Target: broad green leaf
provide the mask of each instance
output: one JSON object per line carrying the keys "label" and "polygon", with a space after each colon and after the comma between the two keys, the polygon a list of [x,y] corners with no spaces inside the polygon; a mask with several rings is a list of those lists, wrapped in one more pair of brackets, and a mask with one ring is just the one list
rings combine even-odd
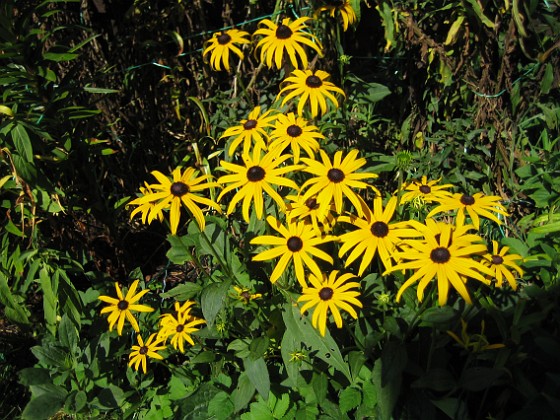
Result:
{"label": "broad green leaf", "polygon": [[112,408],[116,408],[122,406],[126,399],[126,397],[122,389],[115,385],[109,384],[100,391],[97,398],[99,402],[103,407]]}
{"label": "broad green leaf", "polygon": [[208,415],[218,420],[226,420],[231,418],[233,414],[234,410],[234,405],[229,395],[225,391],[220,391],[211,399],[208,405]]}
{"label": "broad green leaf", "polygon": [[0,114],[9,115],[7,116],[13,117],[13,114],[12,109],[4,105],[0,105]]}
{"label": "broad green leaf", "polygon": [[62,350],[52,345],[44,345],[42,346],[35,346],[31,348],[31,351],[34,355],[39,361],[39,362],[51,367],[66,367],[66,358],[67,354]]}
{"label": "broad green leaf", "polygon": [[235,412],[239,412],[241,410],[245,408],[252,398],[255,392],[255,388],[251,381],[248,377],[246,373],[242,372],[239,377],[238,382],[236,389],[232,392],[231,397],[234,403]]}
{"label": "broad green leaf", "polygon": [[311,380],[311,384],[316,398],[317,403],[322,404],[326,398],[328,389],[328,381],[327,376],[321,373],[314,372]]}
{"label": "broad green leaf", "polygon": [[[290,406],[290,399],[289,395],[284,393],[280,398],[276,399],[273,407],[271,407],[273,410],[273,415],[275,419],[283,419]],[[269,408],[270,406],[271,398],[269,398]]]}
{"label": "broad green leaf", "polygon": [[49,419],[63,407],[65,398],[58,395],[48,394],[42,394],[35,398],[32,398],[25,408],[21,416],[25,420],[36,420]]}
{"label": "broad green leaf", "polygon": [[361,404],[362,398],[361,392],[355,388],[351,387],[346,387],[348,388],[343,389],[339,397],[339,405],[340,409],[344,414],[351,410],[358,407]]}
{"label": "broad green leaf", "polygon": [[64,314],[60,322],[58,329],[58,335],[60,343],[72,352],[76,349],[78,340],[78,333],[74,325],[66,314]]}
{"label": "broad green leaf", "polygon": [[172,298],[178,301],[185,301],[192,298],[198,294],[202,290],[202,286],[195,283],[184,283],[177,286],[166,292],[160,294],[160,297],[165,298]]}
{"label": "broad green leaf", "polygon": [[34,367],[22,369],[19,373],[20,383],[26,386],[46,384],[52,383],[49,369],[41,368],[32,368]]}
{"label": "broad green leaf", "polygon": [[262,337],[257,337],[251,341],[249,345],[249,349],[251,358],[256,359],[263,357],[267,350],[269,345],[269,340],[267,336],[260,336]]}
{"label": "broad green leaf", "polygon": [[435,307],[427,309],[421,316],[422,326],[445,325],[452,321],[456,319],[458,315],[452,307],[448,306],[444,306],[442,307]]}
{"label": "broad green leaf", "polygon": [[11,130],[11,135],[16,149],[21,156],[24,157],[27,162],[33,162],[33,148],[27,131],[23,125],[18,124]]}
{"label": "broad green leaf", "polygon": [[401,384],[401,377],[400,375],[393,380],[384,382],[382,379],[382,371],[384,370],[382,357],[376,360],[372,374],[372,381],[375,387],[377,398],[377,402],[379,406],[381,416],[381,420],[390,420],[400,392]]}
{"label": "broad green leaf", "polygon": [[261,358],[254,360],[250,358],[245,358],[244,361],[245,372],[247,376],[253,385],[262,397],[266,400],[268,400],[269,393],[270,389],[270,380],[268,371],[267,366],[262,356]]}
{"label": "broad green leaf", "polygon": [[283,360],[289,380],[289,385],[293,387],[297,387],[305,384],[305,381],[299,372],[309,366],[302,361],[296,360],[295,355],[302,352],[302,344],[299,338],[294,337],[292,330],[286,329],[283,336],[280,349]]}
{"label": "broad green leaf", "polygon": [[0,271],[0,302],[5,306],[4,310],[6,317],[15,322],[23,324],[29,324],[28,312],[26,307],[13,295],[8,284],[8,279],[4,273]]}
{"label": "broad green leaf", "polygon": [[230,286],[231,286],[231,281],[222,281],[224,282],[212,283],[204,288],[201,295],[201,306],[204,317],[209,327],[213,326],[216,317],[221,308],[222,308]]}
{"label": "broad green leaf", "polygon": [[192,235],[177,236],[175,235],[168,235],[167,240],[171,246],[166,255],[169,260],[175,264],[181,265],[188,261],[192,261],[192,256],[191,251],[192,247],[196,245],[196,241],[194,239]]}
{"label": "broad green leaf", "polygon": [[307,317],[302,316],[297,306],[287,303],[284,308],[283,316],[287,329],[290,329],[294,337],[298,338],[312,351],[317,351],[316,356],[346,376],[349,382],[352,382],[351,374],[348,365],[344,360],[342,356],[339,348],[327,329],[325,337],[321,336],[318,330],[313,327]]}

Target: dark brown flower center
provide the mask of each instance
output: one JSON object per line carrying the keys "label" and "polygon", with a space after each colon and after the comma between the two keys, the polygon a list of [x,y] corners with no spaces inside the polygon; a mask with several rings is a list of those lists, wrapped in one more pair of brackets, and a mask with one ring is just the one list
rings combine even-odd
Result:
{"label": "dark brown flower center", "polygon": [[460,200],[460,201],[463,205],[468,206],[470,206],[474,204],[475,202],[475,200],[473,196],[463,194]]}
{"label": "dark brown flower center", "polygon": [[138,352],[139,352],[140,355],[146,355],[148,353],[149,349],[147,346],[141,346]]}
{"label": "dark brown flower center", "polygon": [[293,33],[291,29],[287,26],[283,24],[279,25],[276,31],[276,37],[279,39],[287,39],[291,37]]}
{"label": "dark brown flower center", "polygon": [[177,197],[181,197],[189,192],[189,186],[182,182],[175,182],[171,184],[170,190],[171,194]]}
{"label": "dark brown flower center", "polygon": [[317,88],[321,87],[323,83],[321,79],[317,76],[313,75],[309,76],[308,76],[306,80],[306,85],[311,88]]}
{"label": "dark brown flower center", "polygon": [[301,238],[300,238],[296,236],[293,236],[288,239],[287,244],[288,249],[292,252],[297,252],[301,250],[303,246],[303,242],[302,242]]}
{"label": "dark brown flower center", "polygon": [[305,201],[305,205],[311,210],[313,210],[319,207],[316,198],[310,198]]}
{"label": "dark brown flower center", "polygon": [[252,182],[256,182],[260,181],[265,178],[265,173],[264,169],[258,166],[254,166],[250,168],[249,168],[247,172],[247,179]]}
{"label": "dark brown flower center", "polygon": [[231,40],[231,36],[226,33],[221,33],[217,38],[217,40],[220,45],[224,45],[228,44]]}
{"label": "dark brown flower center", "polygon": [[249,292],[245,291],[241,293],[240,296],[243,300],[248,301],[250,300],[251,296]]}
{"label": "dark brown flower center", "polygon": [[421,185],[419,188],[419,191],[424,194],[429,194],[431,192],[431,188],[429,186],[425,185]]}
{"label": "dark brown flower center", "polygon": [[244,123],[243,128],[246,130],[251,130],[257,127],[258,121],[253,119],[249,119],[251,120],[248,120]]}
{"label": "dark brown flower center", "polygon": [[498,255],[493,255],[491,259],[492,260],[492,264],[497,265],[499,265],[503,263],[504,261],[502,256]]}
{"label": "dark brown flower center", "polygon": [[125,300],[120,300],[117,305],[118,309],[122,311],[127,310],[128,306],[129,308],[129,303]]}
{"label": "dark brown flower center", "polygon": [[326,301],[331,299],[334,293],[333,289],[329,287],[323,287],[319,292],[319,296],[321,300]]}
{"label": "dark brown flower center", "polygon": [[328,171],[327,176],[330,181],[334,183],[339,183],[343,181],[345,177],[344,173],[339,169],[333,168]]}
{"label": "dark brown flower center", "polygon": [[303,132],[301,128],[297,125],[292,125],[287,128],[287,134],[291,137],[299,137],[302,133]]}
{"label": "dark brown flower center", "polygon": [[176,332],[179,333],[183,331],[184,329],[184,325],[180,324],[176,326]]}
{"label": "dark brown flower center", "polygon": [[435,263],[437,263],[441,264],[445,263],[449,260],[451,256],[449,251],[447,248],[443,247],[439,247],[432,250],[430,256],[431,260]]}
{"label": "dark brown flower center", "polygon": [[380,238],[387,236],[389,232],[389,228],[387,224],[383,222],[379,221],[375,221],[372,225],[370,229],[373,235]]}

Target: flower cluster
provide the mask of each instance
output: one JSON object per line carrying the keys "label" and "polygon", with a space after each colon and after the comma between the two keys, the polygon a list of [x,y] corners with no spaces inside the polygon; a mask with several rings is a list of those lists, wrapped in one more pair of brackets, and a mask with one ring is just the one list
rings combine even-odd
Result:
{"label": "flower cluster", "polygon": [[[133,366],[137,372],[140,366],[145,374],[147,370],[147,358],[163,360],[163,356],[157,352],[167,349],[166,340],[171,337],[171,345],[177,350],[184,354],[184,340],[191,345],[195,344],[191,336],[192,333],[198,330],[198,326],[206,322],[202,319],[197,318],[191,314],[192,306],[196,303],[192,301],[187,301],[182,304],[175,302],[175,314],[162,314],[158,332],[151,334],[145,342],[141,334],[137,334],[138,345],[133,345],[129,357],[129,366]],[[106,296],[99,296],[98,299],[110,305],[101,309],[100,314],[108,313],[109,330],[111,332],[116,322],[118,335],[122,334],[125,318],[130,323],[136,333],[140,333],[140,328],[133,312],[153,312],[154,308],[136,303],[150,291],[146,289],[136,293],[140,280],[134,280],[125,296],[117,283],[115,283],[117,298]]]}

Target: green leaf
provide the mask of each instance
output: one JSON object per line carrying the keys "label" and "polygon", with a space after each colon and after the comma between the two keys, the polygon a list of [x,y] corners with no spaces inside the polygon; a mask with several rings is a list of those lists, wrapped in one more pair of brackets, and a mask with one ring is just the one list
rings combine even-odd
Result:
{"label": "green leaf", "polygon": [[13,295],[8,284],[8,277],[4,273],[0,271],[0,302],[5,306],[4,311],[7,318],[14,322],[24,324],[29,324],[28,311],[24,304],[21,303],[17,297]]}
{"label": "green leaf", "polygon": [[[281,398],[277,399],[273,407],[273,415],[275,419],[283,419],[290,406],[290,399],[289,395],[285,393],[281,395]],[[269,400],[269,408],[270,406],[270,398]]]}
{"label": "green leaf", "polygon": [[185,301],[192,298],[198,294],[202,290],[202,286],[195,283],[184,283],[177,286],[166,292],[160,294],[160,297],[165,298],[173,298],[178,301]]}
{"label": "green leaf", "polygon": [[83,90],[89,93],[102,94],[120,93],[120,90],[104,88],[99,88],[87,86],[86,85],[83,89]]}
{"label": "green leaf", "polygon": [[287,329],[290,329],[294,338],[297,338],[313,351],[316,351],[316,357],[318,357],[329,365],[341,372],[351,383],[352,379],[348,364],[344,361],[339,348],[327,329],[324,337],[312,326],[307,317],[301,315],[298,307],[291,304],[287,303],[284,308],[283,316]]}
{"label": "green leaf", "polygon": [[314,372],[311,381],[312,388],[316,398],[318,404],[322,404],[326,398],[328,389],[328,381],[327,376],[321,373]]}
{"label": "green leaf", "polygon": [[109,384],[100,391],[97,398],[99,403],[104,407],[111,408],[116,408],[122,406],[126,399],[126,397],[122,389],[115,385]]}
{"label": "green leaf", "polygon": [[171,246],[166,255],[169,260],[175,264],[181,265],[188,261],[192,261],[191,248],[196,245],[196,242],[192,236],[192,235],[177,236],[175,235],[168,235],[167,240]]}
{"label": "green leaf", "polygon": [[19,373],[20,383],[26,386],[38,385],[47,384],[51,384],[52,380],[50,376],[50,370],[43,368],[24,368]]}
{"label": "green leaf", "polygon": [[250,342],[249,346],[250,354],[252,359],[257,359],[263,357],[267,350],[269,345],[269,340],[267,336],[260,336],[262,337],[257,337]]}
{"label": "green leaf", "polygon": [[60,343],[64,346],[71,351],[76,350],[78,339],[78,333],[74,325],[67,315],[64,313],[60,322],[58,330],[58,334]]}
{"label": "green leaf", "polygon": [[23,125],[18,124],[11,130],[11,135],[16,149],[21,156],[24,157],[27,162],[33,162],[33,151],[32,144],[26,129]]}
{"label": "green leaf", "polygon": [[208,405],[208,415],[212,418],[219,420],[225,420],[230,419],[234,412],[234,405],[231,399],[227,393],[223,391],[219,391],[210,401]]}
{"label": "green leaf", "polygon": [[45,267],[42,267],[39,273],[39,282],[43,295],[43,303],[44,317],[47,327],[53,336],[56,334],[56,322],[58,299],[56,295],[57,283],[58,278],[51,276]]}
{"label": "green leaf", "polygon": [[268,370],[265,361],[261,356],[261,358],[254,360],[250,358],[245,358],[244,361],[245,372],[247,376],[253,385],[262,397],[267,401],[270,389],[270,380]]}
{"label": "green leaf", "polygon": [[45,52],[42,57],[46,60],[58,62],[65,61],[70,61],[78,57],[79,55],[80,54],[72,53],[63,53]]}
{"label": "green leaf", "polygon": [[344,388],[340,394],[339,399],[339,407],[342,413],[346,413],[351,410],[356,408],[360,405],[362,400],[362,396],[360,391],[352,387]]}
{"label": "green leaf", "polygon": [[452,307],[448,306],[441,307],[435,307],[427,309],[421,316],[422,323],[420,324],[423,326],[437,326],[446,325],[456,319],[457,315],[455,311]]}
{"label": "green leaf", "polygon": [[31,348],[31,351],[41,364],[42,363],[50,367],[66,367],[66,353],[53,345],[49,345],[47,344],[42,346],[35,346]]}
{"label": "green leaf", "polygon": [[35,398],[32,398],[25,408],[22,414],[22,419],[37,420],[48,419],[59,411],[64,405],[65,398],[55,394],[42,394]]}
{"label": "green leaf", "polygon": [[388,420],[392,418],[392,414],[400,392],[401,382],[401,376],[399,371],[398,374],[393,380],[387,380],[396,375],[391,375],[386,373],[387,378],[384,382],[382,372],[387,370],[383,361],[383,357],[376,360],[372,374],[372,381],[375,387],[379,408],[380,408],[381,420]]}
{"label": "green leaf", "polygon": [[467,1],[472,7],[472,9],[476,15],[484,25],[491,29],[495,27],[494,23],[484,14],[481,4],[476,0],[467,0]]}
{"label": "green leaf", "polygon": [[255,388],[251,381],[245,372],[242,372],[239,377],[238,382],[236,389],[232,392],[231,397],[234,403],[235,412],[239,412],[241,410],[245,408],[252,398],[255,392]]}
{"label": "green leaf", "polygon": [[203,289],[201,296],[201,306],[204,317],[209,327],[213,326],[216,317],[221,308],[222,308],[230,286],[232,281],[228,280],[222,282],[210,284]]}

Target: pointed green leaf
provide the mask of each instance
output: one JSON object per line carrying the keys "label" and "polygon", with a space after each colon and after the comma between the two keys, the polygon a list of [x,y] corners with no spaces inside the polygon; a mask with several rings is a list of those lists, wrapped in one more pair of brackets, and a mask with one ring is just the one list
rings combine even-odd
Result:
{"label": "pointed green leaf", "polygon": [[262,357],[255,360],[248,358],[244,359],[245,372],[247,376],[259,393],[263,398],[263,399],[268,400],[268,397],[270,389],[270,380],[268,370],[265,362]]}
{"label": "pointed green leaf", "polygon": [[203,289],[201,297],[201,306],[204,317],[209,327],[213,326],[216,317],[221,308],[222,308],[232,281],[226,281],[210,284]]}

